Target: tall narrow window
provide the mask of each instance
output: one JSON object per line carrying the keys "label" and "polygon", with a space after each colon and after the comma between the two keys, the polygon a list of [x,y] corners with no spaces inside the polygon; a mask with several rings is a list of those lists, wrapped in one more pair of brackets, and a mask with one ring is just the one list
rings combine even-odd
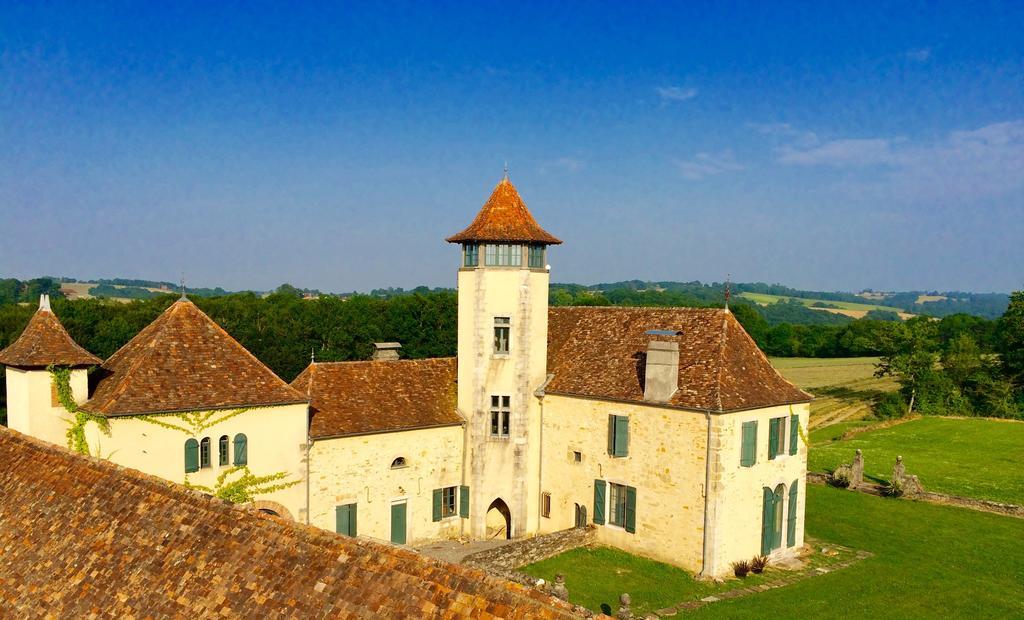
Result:
{"label": "tall narrow window", "polygon": [[541,508],[541,516],[544,517],[549,518],[551,513],[551,494],[548,492],[544,492],[542,495]]}
{"label": "tall narrow window", "polygon": [[752,466],[756,463],[757,457],[757,421],[750,421],[742,423],[741,461],[741,466],[746,467]]}
{"label": "tall narrow window", "polygon": [[497,437],[508,438],[510,429],[510,396],[505,396],[491,395],[491,407],[490,411],[491,421],[490,433],[492,437]]}
{"label": "tall narrow window", "polygon": [[247,439],[246,435],[240,433],[235,436],[233,441],[234,447],[234,466],[240,466],[247,465]]}
{"label": "tall narrow window", "polygon": [[523,251],[521,245],[510,245],[508,250],[509,258],[508,264],[511,266],[522,266]]}
{"label": "tall narrow window", "polygon": [[498,265],[498,257],[497,259],[498,247],[494,244],[487,244],[485,247],[485,264],[489,266],[493,266]]}
{"label": "tall narrow window", "polygon": [[211,467],[211,441],[209,437],[202,439],[200,443],[200,468],[207,468]]}
{"label": "tall narrow window", "polygon": [[528,252],[528,266],[531,268],[544,268],[544,246],[538,245],[530,245]]}
{"label": "tall narrow window", "polygon": [[432,521],[436,522],[457,514],[456,509],[457,487],[452,486],[433,490],[432,497]]}
{"label": "tall narrow window", "polygon": [[199,444],[194,438],[190,438],[185,442],[184,449],[184,469],[185,473],[192,473],[198,471],[199,467]]}
{"label": "tall narrow window", "polygon": [[479,264],[479,245],[475,244],[464,244],[464,267],[477,267]]}
{"label": "tall narrow window", "polygon": [[630,533],[635,533],[636,489],[630,486],[613,483],[608,483],[609,488],[608,523],[625,528]]}
{"label": "tall narrow window", "polygon": [[229,463],[229,437],[226,435],[220,437],[219,442],[219,458],[218,460],[219,466],[227,466]]}
{"label": "tall narrow window", "polygon": [[510,317],[494,317],[494,352],[500,354],[509,354],[510,325]]}

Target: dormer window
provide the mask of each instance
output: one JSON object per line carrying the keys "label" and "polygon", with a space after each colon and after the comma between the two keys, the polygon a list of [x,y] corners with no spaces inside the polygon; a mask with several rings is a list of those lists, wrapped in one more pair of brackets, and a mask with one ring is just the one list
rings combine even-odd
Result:
{"label": "dormer window", "polygon": [[407,462],[406,457],[400,456],[394,459],[391,464],[391,469],[398,469],[402,468],[407,467]]}

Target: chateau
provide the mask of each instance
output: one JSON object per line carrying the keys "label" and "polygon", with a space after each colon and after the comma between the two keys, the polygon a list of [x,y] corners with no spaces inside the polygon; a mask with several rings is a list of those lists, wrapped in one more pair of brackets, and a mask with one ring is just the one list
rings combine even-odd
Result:
{"label": "chateau", "polygon": [[21,337],[0,353],[6,371],[9,427],[24,434],[72,448],[163,479],[214,491],[240,476],[251,475],[257,480],[255,508],[352,537],[409,546],[447,538],[525,537],[593,524],[599,542],[680,566],[708,577],[727,574],[731,562],[761,554],[784,557],[803,545],[808,406],[812,397],[780,377],[728,309],[588,307],[548,308],[548,248],[562,242],[540,227],[507,177],[500,182],[470,225],[446,240],[460,247],[457,358],[400,360],[398,343],[380,343],[372,361],[312,363],[290,384],[285,383],[186,298],[177,301],[110,358],[102,361],[73,342],[44,298]]}

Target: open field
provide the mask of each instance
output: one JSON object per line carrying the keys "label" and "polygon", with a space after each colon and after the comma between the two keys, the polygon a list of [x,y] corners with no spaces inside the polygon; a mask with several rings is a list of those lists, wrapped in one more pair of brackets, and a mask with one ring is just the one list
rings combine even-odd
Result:
{"label": "open field", "polygon": [[881,392],[895,390],[897,386],[893,378],[875,378],[873,373],[879,358],[873,357],[854,358],[771,358],[772,363],[789,381],[815,395],[816,399],[811,405],[810,429],[815,429],[823,426],[862,419],[871,414],[871,400]]}
{"label": "open field", "polygon": [[[87,283],[77,282],[75,283],[61,283],[61,290],[68,299],[91,299],[92,297],[89,293],[90,289],[97,286],[97,283]],[[162,294],[171,292],[171,291],[148,287],[138,287],[143,288],[149,291]],[[108,299],[125,302],[132,301],[131,298],[123,297],[105,297]],[[122,288],[122,287],[115,285],[115,288]]]}
{"label": "open field", "polygon": [[880,481],[889,480],[896,455],[902,455],[909,473],[917,475],[927,490],[1014,504],[1024,504],[1024,475],[1021,471],[1021,464],[1024,460],[1024,423],[1020,422],[975,418],[958,419],[926,417],[882,429],[864,432],[844,441],[816,444],[813,437],[808,466],[810,471],[829,471],[842,462],[849,462],[858,448],[863,451],[865,462],[865,477]]}
{"label": "open field", "polygon": [[842,570],[753,596],[719,602],[696,611],[704,617],[865,618],[1001,618],[1024,617],[1020,577],[1024,572],[1024,554],[1020,553],[1020,541],[1024,539],[1024,520],[1011,517],[925,503],[876,497],[817,485],[807,485],[807,535],[815,538],[873,552],[875,556]]}
{"label": "open field", "polygon": [[[768,305],[783,301],[794,300],[814,310],[821,310],[846,315],[855,318],[862,318],[868,311],[875,310],[890,312],[897,312],[904,319],[915,316],[893,307],[866,303],[862,303],[799,298],[757,293],[744,292],[739,295],[761,305]],[[828,304],[834,308],[813,307],[814,303]]]}

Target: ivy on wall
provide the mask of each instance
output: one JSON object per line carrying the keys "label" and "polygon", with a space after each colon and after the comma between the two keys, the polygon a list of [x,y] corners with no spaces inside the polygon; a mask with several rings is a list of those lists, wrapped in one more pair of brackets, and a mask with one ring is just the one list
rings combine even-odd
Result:
{"label": "ivy on wall", "polygon": [[[299,480],[281,482],[287,477],[286,471],[263,476],[254,476],[247,466],[237,466],[224,470],[218,477],[213,488],[190,483],[186,475],[184,486],[205,492],[232,503],[240,504],[253,502],[255,496],[272,493],[299,484]],[[240,471],[242,475],[232,480],[227,479]]]}
{"label": "ivy on wall", "polygon": [[[137,419],[165,428],[178,431],[190,437],[200,435],[209,428],[242,414],[257,407],[244,407],[224,412],[224,410],[192,411],[167,414],[160,414],[159,418],[149,415],[133,416]],[[172,418],[181,422],[181,425],[165,421],[166,418]]]}
{"label": "ivy on wall", "polygon": [[72,416],[66,435],[68,442],[68,448],[85,455],[91,455],[85,433],[86,424],[93,421],[106,435],[110,436],[110,427],[109,420],[104,416],[94,414],[80,408],[75,401],[70,384],[71,369],[67,367],[61,367],[50,365],[47,369],[55,386],[59,404]]}

